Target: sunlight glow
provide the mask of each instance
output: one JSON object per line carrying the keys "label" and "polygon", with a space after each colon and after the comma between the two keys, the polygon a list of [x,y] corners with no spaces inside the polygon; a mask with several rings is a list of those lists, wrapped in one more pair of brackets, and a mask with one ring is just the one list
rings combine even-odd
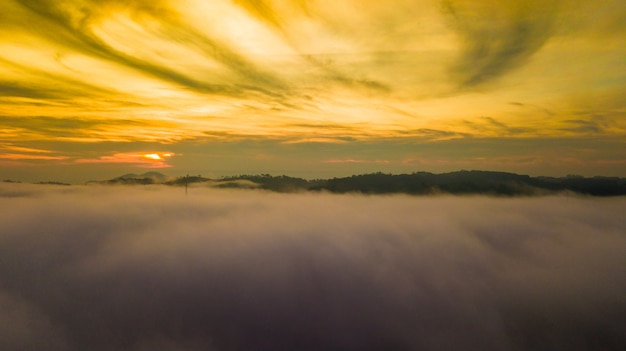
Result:
{"label": "sunlight glow", "polygon": [[156,160],[161,160],[161,158],[159,154],[144,154],[143,157],[147,159]]}

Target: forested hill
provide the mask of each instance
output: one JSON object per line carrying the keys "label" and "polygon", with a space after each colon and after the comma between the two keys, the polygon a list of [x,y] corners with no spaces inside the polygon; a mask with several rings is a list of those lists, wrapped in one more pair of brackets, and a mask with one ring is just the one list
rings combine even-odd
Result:
{"label": "forested hill", "polygon": [[597,196],[611,196],[626,195],[626,178],[608,177],[593,177],[571,176],[557,178],[553,177],[533,177],[511,173],[487,171],[460,171],[448,173],[438,174],[423,172],[397,175],[380,173],[363,174],[340,178],[309,180],[285,176],[257,175],[245,175],[218,179],[216,186],[223,187],[240,187],[241,181],[246,181],[245,187],[250,187],[250,183],[254,184],[259,188],[276,191],[286,192],[295,191],[326,191],[336,193],[348,193],[385,194],[395,193],[416,194],[435,194],[439,193],[462,194],[481,194],[511,196],[518,195],[541,195],[567,191],[581,194]]}
{"label": "forested hill", "polygon": [[546,177],[533,177],[511,173],[482,171],[461,171],[452,173],[435,174],[424,172],[396,175],[379,173],[359,175],[343,178],[337,178],[331,179],[320,185],[318,189],[324,189],[332,192],[393,193],[424,194],[440,193],[463,194],[523,195],[549,194],[554,192],[565,191],[598,196],[605,196],[626,195],[626,179],[622,178],[595,177],[589,178],[574,176],[558,178]]}
{"label": "forested hill", "polygon": [[392,194],[398,193],[419,195],[440,194],[478,194],[508,196],[546,195],[567,192],[596,196],[615,196],[626,195],[626,178],[612,177],[584,177],[580,176],[554,177],[534,177],[511,173],[488,171],[458,171],[448,173],[436,174],[425,172],[419,172],[408,174],[398,174],[372,173],[339,178],[308,180],[284,175],[274,176],[268,174],[252,175],[242,175],[213,179],[197,176],[168,177],[156,172],[152,172],[140,175],[131,174],[104,181],[92,181],[91,184],[121,185],[137,185],[160,184],[175,186],[194,185],[223,188],[260,189],[281,192],[323,191],[337,193]]}

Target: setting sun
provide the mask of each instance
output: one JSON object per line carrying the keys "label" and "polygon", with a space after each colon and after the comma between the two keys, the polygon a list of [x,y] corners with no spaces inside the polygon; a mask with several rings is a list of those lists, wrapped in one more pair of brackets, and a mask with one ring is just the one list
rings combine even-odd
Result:
{"label": "setting sun", "polygon": [[159,154],[154,153],[152,154],[144,154],[143,157],[147,159],[156,160],[160,160],[162,159]]}

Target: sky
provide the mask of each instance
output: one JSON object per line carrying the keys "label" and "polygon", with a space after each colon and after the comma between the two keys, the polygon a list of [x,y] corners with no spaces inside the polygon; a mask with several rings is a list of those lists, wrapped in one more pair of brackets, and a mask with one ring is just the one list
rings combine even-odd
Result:
{"label": "sky", "polygon": [[156,169],[169,175],[198,174],[211,177],[240,174],[284,174],[312,179],[378,171],[396,173],[421,171],[444,172],[465,169],[497,170],[534,175],[585,175],[626,176],[626,4],[620,0],[506,0],[395,0],[385,1],[363,0],[135,0],[0,0],[0,178],[12,180],[81,182]]}
{"label": "sky", "polygon": [[268,193],[252,190],[217,190],[193,186],[186,197],[182,188],[158,187],[56,186],[0,183],[0,350],[96,351],[199,350],[206,351],[291,350],[482,350],[624,350],[626,236],[625,197],[593,198],[572,196],[511,198],[438,196],[432,197]]}

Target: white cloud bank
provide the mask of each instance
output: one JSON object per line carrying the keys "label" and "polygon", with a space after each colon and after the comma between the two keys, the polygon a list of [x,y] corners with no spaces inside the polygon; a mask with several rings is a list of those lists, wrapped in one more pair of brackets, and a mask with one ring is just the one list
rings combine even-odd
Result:
{"label": "white cloud bank", "polygon": [[58,187],[0,183],[0,350],[132,350],[289,350],[621,350],[624,345],[626,241],[625,198],[597,199],[558,197],[503,199],[476,197],[378,197],[317,194],[278,194],[261,192],[193,189],[187,197],[181,188],[137,187]]}

